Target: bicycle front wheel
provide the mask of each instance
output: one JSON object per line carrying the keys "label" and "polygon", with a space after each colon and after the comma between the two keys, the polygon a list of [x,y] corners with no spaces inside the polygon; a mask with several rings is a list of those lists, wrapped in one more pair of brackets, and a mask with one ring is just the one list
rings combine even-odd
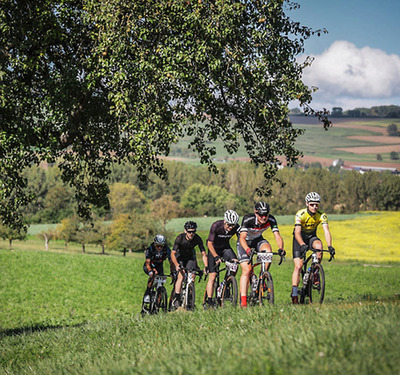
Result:
{"label": "bicycle front wheel", "polygon": [[191,283],[187,285],[187,289],[186,294],[187,292],[186,298],[186,302],[185,307],[187,311],[193,311],[195,306],[195,291],[194,284]]}
{"label": "bicycle front wheel", "polygon": [[274,291],[273,280],[271,274],[267,271],[262,274],[260,279],[259,294],[259,304],[260,306],[268,304],[274,304]]}
{"label": "bicycle front wheel", "polygon": [[165,288],[163,287],[161,287],[157,289],[155,303],[154,310],[154,314],[156,314],[160,311],[165,312],[167,311],[167,293]]}
{"label": "bicycle front wheel", "polygon": [[312,265],[308,286],[308,291],[310,303],[316,302],[323,303],[325,290],[325,280],[324,271],[322,265],[318,263]]}
{"label": "bicycle front wheel", "polygon": [[221,305],[222,308],[229,306],[234,307],[236,307],[238,299],[238,289],[237,282],[234,276],[230,275],[227,279],[222,292]]}

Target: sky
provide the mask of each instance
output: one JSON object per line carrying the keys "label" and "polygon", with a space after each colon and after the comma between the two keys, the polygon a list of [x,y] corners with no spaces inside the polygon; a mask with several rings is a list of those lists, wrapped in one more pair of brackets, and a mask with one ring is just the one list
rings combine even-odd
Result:
{"label": "sky", "polygon": [[[340,107],[346,110],[362,107],[368,108],[381,105],[400,105],[400,0],[298,0],[301,6],[298,10],[289,12],[292,19],[315,29],[327,29],[328,33],[315,36],[305,42],[305,55],[315,57],[313,64],[305,70],[303,77],[304,82],[309,86],[315,86],[319,88],[313,95],[312,107],[316,109]],[[290,108],[297,107],[295,102]]]}

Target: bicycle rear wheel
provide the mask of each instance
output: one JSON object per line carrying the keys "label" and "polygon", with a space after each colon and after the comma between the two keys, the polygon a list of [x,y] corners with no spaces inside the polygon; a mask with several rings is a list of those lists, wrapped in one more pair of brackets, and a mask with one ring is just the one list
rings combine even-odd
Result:
{"label": "bicycle rear wheel", "polygon": [[259,289],[259,302],[260,306],[268,304],[274,304],[274,289],[273,280],[271,275],[269,271],[265,271],[261,276],[260,280]]}
{"label": "bicycle rear wheel", "polygon": [[310,303],[316,302],[323,303],[325,290],[325,280],[324,271],[322,265],[318,263],[312,265],[311,270],[310,276],[308,284],[308,292]]}
{"label": "bicycle rear wheel", "polygon": [[237,282],[234,276],[230,275],[227,279],[222,292],[221,305],[221,307],[228,307],[226,306],[236,307],[238,299],[238,289]]}

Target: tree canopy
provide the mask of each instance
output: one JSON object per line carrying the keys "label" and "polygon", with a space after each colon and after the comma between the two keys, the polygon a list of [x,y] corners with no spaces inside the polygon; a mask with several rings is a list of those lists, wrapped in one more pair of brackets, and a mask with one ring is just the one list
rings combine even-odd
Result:
{"label": "tree canopy", "polygon": [[[73,187],[78,201],[78,213],[88,218],[91,204],[108,207],[108,176],[113,162],[132,163],[144,179],[151,171],[164,178],[166,170],[159,156],[168,155],[172,144],[184,135],[192,136],[190,146],[211,170],[218,171],[213,161],[216,150],[209,142],[221,138],[229,152],[234,154],[242,140],[253,163],[263,166],[266,182],[270,181],[276,174],[279,155],[284,157],[289,165],[295,163],[300,152],[293,146],[300,130],[294,129],[288,117],[288,104],[295,99],[308,114],[323,115],[310,107],[312,90],[302,82],[302,72],[311,60],[300,63],[295,58],[303,52],[304,41],[319,30],[315,31],[292,20],[286,15],[286,11],[299,5],[286,0],[242,1],[237,0],[155,1],[110,0],[106,1],[84,0],[16,0],[3,3],[0,12],[0,191],[0,214],[5,224],[22,225],[20,208],[32,199],[22,171],[33,164],[59,161],[62,180]],[[329,121],[323,117],[324,126],[329,126]]]}

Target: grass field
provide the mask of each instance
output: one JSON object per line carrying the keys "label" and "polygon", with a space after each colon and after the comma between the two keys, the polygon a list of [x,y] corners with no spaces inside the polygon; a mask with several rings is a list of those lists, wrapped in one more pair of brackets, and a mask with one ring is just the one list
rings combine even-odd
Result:
{"label": "grass field", "polygon": [[[56,249],[46,252],[34,247],[42,243],[33,239],[16,244],[13,251],[8,250],[6,243],[0,242],[0,374],[147,374],[151,372],[162,374],[203,374],[214,372],[225,374],[304,374],[316,371],[327,374],[399,374],[400,362],[398,351],[400,343],[400,282],[399,213],[371,213],[349,217],[342,216],[330,221],[338,258],[330,263],[324,262],[327,284],[326,298],[323,306],[291,306],[290,301],[291,256],[280,266],[273,264],[271,270],[275,282],[276,302],[274,307],[209,311],[181,312],[143,318],[139,314],[146,278],[142,270],[143,254],[129,254],[125,257],[116,253],[105,256],[95,255],[96,248],[84,256],[71,246],[72,253]],[[290,250],[290,230],[293,226],[289,223],[279,226]],[[200,306],[205,282],[196,283],[197,306]],[[199,233],[205,236],[205,229]]]}
{"label": "grass field", "polygon": [[[372,136],[381,135],[371,130],[374,128],[379,128],[386,129],[389,124],[394,123],[400,128],[400,123],[398,119],[333,119],[333,126],[327,131],[312,117],[298,117],[294,116],[292,120],[295,128],[305,129],[305,133],[298,138],[295,146],[307,156],[332,159],[340,159],[344,160],[346,164],[357,163],[363,164],[367,163],[377,162],[377,153],[381,155],[383,163],[393,163],[400,166],[400,160],[390,160],[390,152],[398,150],[400,143],[400,137],[398,137],[398,142],[388,151],[377,151],[376,146],[387,146],[387,143],[381,142],[376,139],[369,141],[351,138],[353,136]],[[190,138],[186,137],[171,147],[172,152],[171,156],[176,157],[185,162],[199,164],[199,158],[193,154],[189,155],[185,154]],[[216,149],[216,161],[223,161],[229,158],[243,159],[248,157],[244,147],[240,147],[237,154],[233,155],[229,155],[223,147],[222,142],[214,142]],[[359,147],[371,147],[371,151],[364,154],[359,154],[352,152]],[[337,149],[345,147],[349,149],[346,151]]]}

